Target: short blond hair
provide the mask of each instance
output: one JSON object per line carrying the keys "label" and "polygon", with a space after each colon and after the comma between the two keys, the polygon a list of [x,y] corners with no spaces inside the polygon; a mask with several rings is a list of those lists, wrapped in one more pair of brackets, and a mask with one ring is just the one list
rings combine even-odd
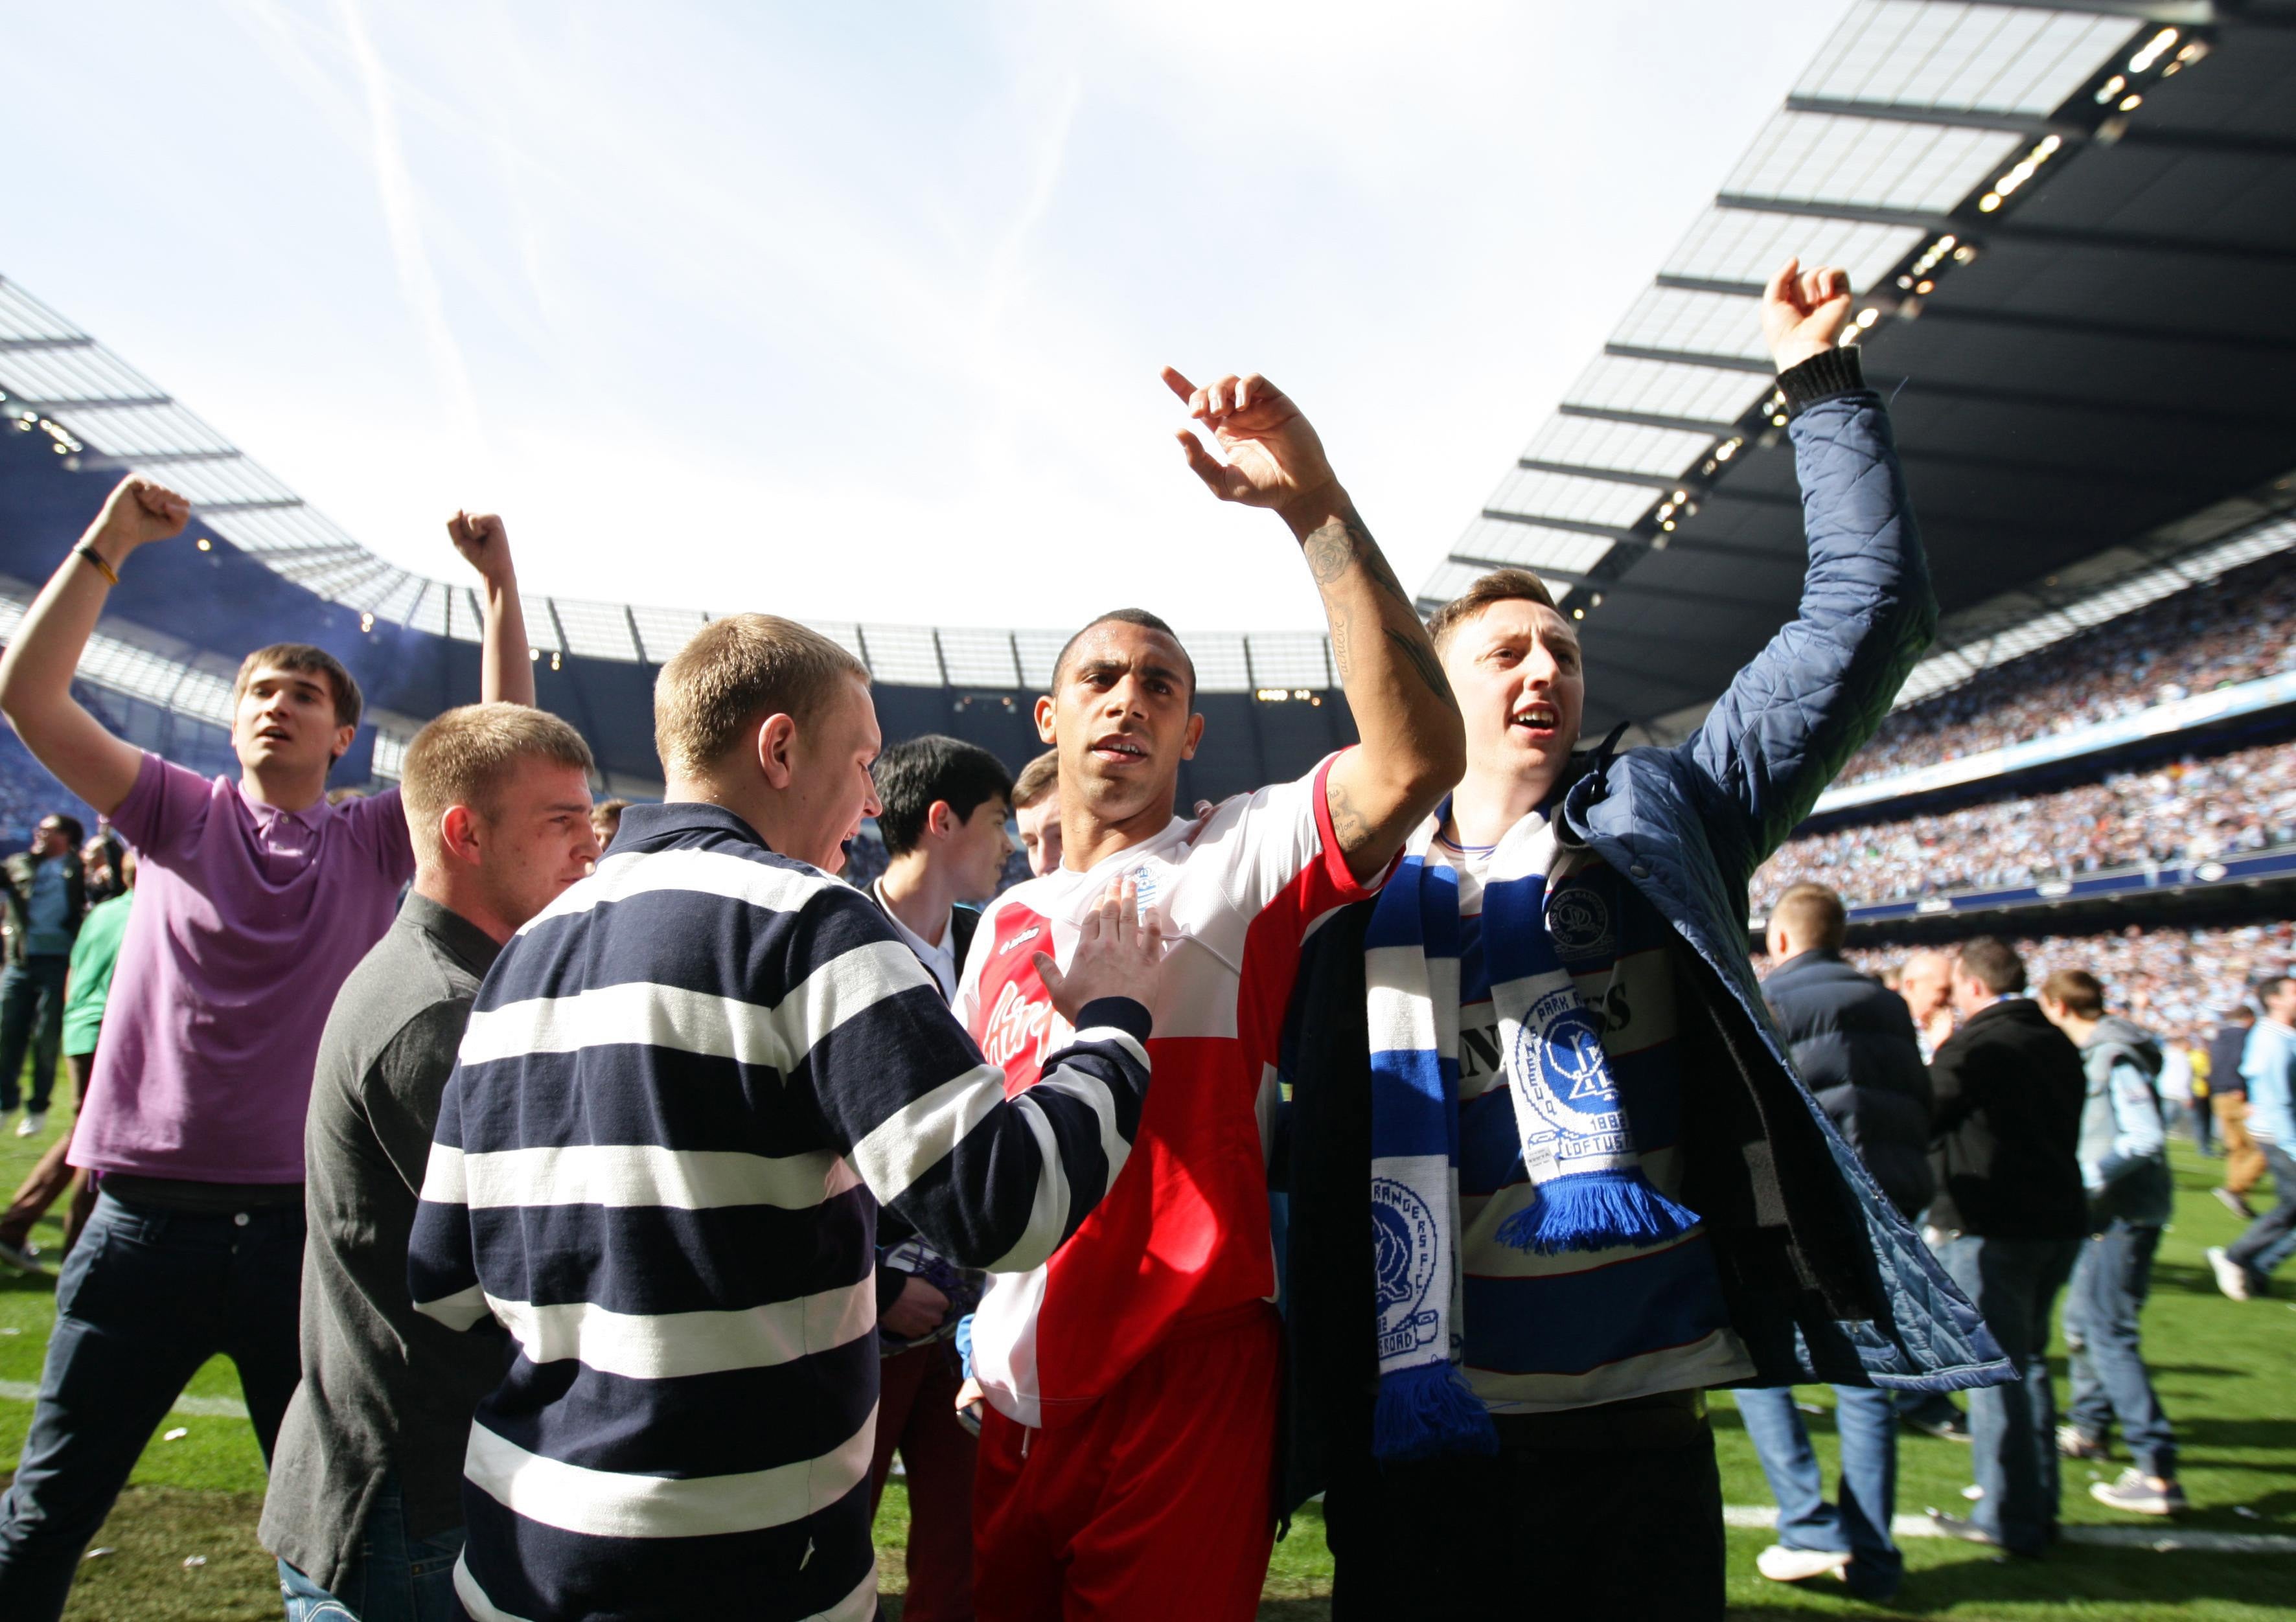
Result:
{"label": "short blond hair", "polygon": [[700,777],[723,760],[759,718],[786,713],[801,725],[813,719],[846,678],[869,682],[867,668],[851,653],[819,632],[777,616],[747,613],[712,620],[662,668],[654,687],[656,748],[665,772],[672,777]]}
{"label": "short blond hair", "polygon": [[519,704],[496,702],[468,705],[447,710],[425,725],[408,746],[403,766],[401,794],[418,860],[428,865],[442,862],[445,855],[439,830],[447,808],[461,804],[490,817],[497,813],[499,795],[521,761],[536,758],[588,773],[594,768],[593,754],[578,733],[563,720],[545,711]]}
{"label": "short blond hair", "polygon": [[1059,767],[1058,750],[1046,750],[1024,766],[1015,782],[1011,798],[1012,807],[1016,811],[1028,808],[1057,791],[1059,784]]}
{"label": "short blond hair", "polygon": [[1825,885],[1803,881],[1788,888],[1775,904],[1770,916],[1780,923],[1790,937],[1805,949],[1841,950],[1847,938],[1847,910],[1840,894]]}
{"label": "short blond hair", "polygon": [[1465,593],[1439,608],[1427,621],[1431,639],[1439,651],[1461,625],[1499,602],[1527,601],[1553,609],[1557,607],[1550,589],[1539,577],[1528,569],[1507,568],[1487,572],[1472,583]]}

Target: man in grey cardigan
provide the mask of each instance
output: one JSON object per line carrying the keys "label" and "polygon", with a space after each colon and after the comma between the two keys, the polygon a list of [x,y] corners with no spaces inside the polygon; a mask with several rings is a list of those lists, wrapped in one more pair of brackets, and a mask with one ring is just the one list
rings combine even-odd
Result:
{"label": "man in grey cardigan", "polygon": [[413,886],[394,924],[347,979],[331,1011],[320,1047],[307,1126],[308,1216],[300,1330],[302,1380],[281,1426],[259,1533],[277,1558],[290,1622],[331,1616],[456,1618],[451,1572],[463,1540],[462,1472],[472,1409],[499,1381],[511,1348],[505,1336],[458,1334],[414,1311],[407,1287],[407,1246],[443,1092],[482,979],[510,937],[586,872],[600,852],[590,820],[589,749],[563,720],[524,706],[492,702],[450,710],[422,729],[407,750],[402,791],[417,864]]}

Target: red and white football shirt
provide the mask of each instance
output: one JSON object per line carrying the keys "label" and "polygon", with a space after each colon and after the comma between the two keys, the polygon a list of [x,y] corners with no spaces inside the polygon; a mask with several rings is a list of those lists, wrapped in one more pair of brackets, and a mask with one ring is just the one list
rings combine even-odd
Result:
{"label": "red and white football shirt", "polygon": [[1104,1396],[1177,1320],[1227,1310],[1275,1293],[1265,1178],[1278,1048],[1303,938],[1331,911],[1375,891],[1350,876],[1331,824],[1324,785],[1334,755],[1304,778],[1228,799],[1205,819],[1175,819],[1163,832],[1078,872],[1063,870],[1019,884],[989,905],[971,946],[954,1009],[989,1060],[1005,1069],[1007,1094],[1036,1084],[1042,1061],[1070,1037],[1032,963],[1040,949],[1065,968],[1073,956],[1080,922],[1113,880],[1128,875],[1173,943],[1155,1003],[1149,1095],[1129,1159],[1100,1205],[1045,1266],[1026,1274],[995,1274],[973,1324],[973,1367],[991,1403],[1010,1419],[1035,1427]]}

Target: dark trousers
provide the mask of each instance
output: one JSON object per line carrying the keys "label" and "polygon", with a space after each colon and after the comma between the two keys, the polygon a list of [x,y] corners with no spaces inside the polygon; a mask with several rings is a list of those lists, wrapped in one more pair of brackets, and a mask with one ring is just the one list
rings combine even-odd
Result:
{"label": "dark trousers", "polygon": [[2216,1152],[2213,1141],[2214,1115],[2210,1101],[2205,1097],[2193,1099],[2187,1107],[2191,1132],[2196,1149],[2205,1157],[2212,1157]]}
{"label": "dark trousers", "polygon": [[1499,1454],[1382,1466],[1367,1456],[1334,1468],[1324,1506],[1327,1536],[1335,1564],[1332,1615],[1335,1622],[1397,1622],[1398,1618],[1534,1618],[1548,1622],[1634,1618],[1638,1622],[1719,1622],[1725,1609],[1725,1544],[1721,1491],[1711,1430],[1699,1409],[1635,1410],[1618,1405],[1547,1415],[1498,1417]]}
{"label": "dark trousers", "polygon": [[86,1546],[101,1527],[144,1446],[196,1369],[217,1351],[234,1359],[266,1463],[283,1412],[299,1378],[298,1324],[305,1214],[300,1204],[197,1215],[125,1202],[104,1193],[58,1281],[55,1319],[32,1421],[12,1486],[0,1501],[0,1616],[11,1622],[55,1622]]}
{"label": "dark trousers", "polygon": [[2288,1241],[2296,1234],[2296,1156],[2291,1155],[2291,1146],[2259,1138],[2253,1141],[2275,1182],[2276,1205],[2255,1220],[2238,1240],[2226,1249],[2227,1257],[2248,1269],[2254,1282],[2263,1283],[2272,1268],[2289,1254]]}
{"label": "dark trousers", "polygon": [[904,1622],[970,1622],[972,1616],[972,1495],[979,1444],[956,1419],[954,1402],[964,1380],[954,1344],[943,1342],[916,1348],[880,1360],[881,1392],[872,1472],[872,1512],[873,1517],[897,1449],[903,1462],[910,1515],[906,1554],[907,1586],[903,1606]]}
{"label": "dark trousers", "polygon": [[14,1110],[20,1100],[20,1082],[29,1048],[34,1069],[29,1085],[29,1108],[41,1112],[48,1108],[61,1053],[62,1023],[68,958],[61,954],[29,954],[0,973],[0,1111]]}
{"label": "dark trousers", "polygon": [[1971,1519],[2013,1552],[2038,1554],[2057,1537],[2060,1491],[2054,1395],[2045,1356],[2054,1302],[2077,1261],[2084,1241],[2001,1239],[1964,1234],[1950,1239],[1939,1252],[1939,1262],[1965,1295],[1976,1305],[2008,1361],[2023,1375],[2020,1385],[1982,1388],[1969,1392],[1969,1417],[1977,1484],[1984,1492]]}
{"label": "dark trousers", "polygon": [[2086,1436],[2103,1441],[2117,1419],[2136,1463],[2150,1477],[2175,1479],[2176,1450],[2170,1424],[2154,1391],[2142,1356],[2139,1323],[2162,1229],[2157,1225],[2134,1225],[2116,1218],[2105,1230],[2085,1242],[2069,1285],[2062,1321],[2070,1363],[2071,1388],[2070,1421]]}

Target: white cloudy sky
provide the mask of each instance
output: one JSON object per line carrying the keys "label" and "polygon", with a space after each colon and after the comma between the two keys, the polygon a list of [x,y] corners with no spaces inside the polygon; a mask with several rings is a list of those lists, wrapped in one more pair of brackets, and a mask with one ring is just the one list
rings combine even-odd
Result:
{"label": "white cloudy sky", "polygon": [[451,567],[439,522],[457,504],[508,513],[530,589],[803,617],[1057,627],[1126,601],[1201,629],[1310,627],[1316,602],[1279,523],[1211,503],[1183,467],[1157,369],[1265,371],[1301,401],[1406,583],[1423,578],[1841,16],[1844,0],[1782,7],[1737,0],[1041,4],[511,4],[506,0],[148,0],[64,5],[0,0],[10,89],[0,271],[108,343],[379,553],[435,573]]}

